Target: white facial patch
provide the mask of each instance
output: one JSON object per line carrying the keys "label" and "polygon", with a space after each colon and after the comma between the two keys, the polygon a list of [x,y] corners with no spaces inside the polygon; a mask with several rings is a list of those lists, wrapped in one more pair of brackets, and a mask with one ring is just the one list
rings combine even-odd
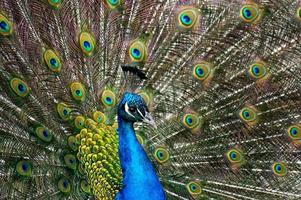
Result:
{"label": "white facial patch", "polygon": [[127,114],[129,114],[131,116],[136,119],[135,116],[130,113],[128,103],[126,102],[125,106],[125,110]]}

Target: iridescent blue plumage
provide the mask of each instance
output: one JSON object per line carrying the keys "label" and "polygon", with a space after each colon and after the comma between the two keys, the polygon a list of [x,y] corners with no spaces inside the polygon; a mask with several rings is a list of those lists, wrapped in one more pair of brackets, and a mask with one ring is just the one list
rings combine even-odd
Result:
{"label": "iridescent blue plumage", "polygon": [[[118,106],[118,123],[119,145],[119,153],[123,174],[123,189],[118,194],[116,198],[118,200],[142,200],[140,199],[149,200],[165,200],[166,198],[162,186],[150,160],[142,147],[136,137],[133,125],[135,121],[142,121],[143,117],[139,112],[146,116],[148,112],[146,104],[141,96],[131,93],[126,93]],[[128,105],[129,110],[126,109]]]}

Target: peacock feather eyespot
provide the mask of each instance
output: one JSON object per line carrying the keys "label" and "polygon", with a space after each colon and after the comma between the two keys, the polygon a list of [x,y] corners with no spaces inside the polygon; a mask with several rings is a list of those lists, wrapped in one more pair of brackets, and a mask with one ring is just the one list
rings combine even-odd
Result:
{"label": "peacock feather eyespot", "polygon": [[253,64],[249,66],[249,68],[248,72],[250,76],[256,79],[260,79],[266,76],[267,74],[267,68],[265,63],[261,62],[257,62],[253,63]]}
{"label": "peacock feather eyespot", "polygon": [[79,37],[79,41],[81,49],[84,54],[89,57],[92,55],[93,55],[95,48],[96,45],[95,40],[93,35],[87,32],[81,32],[80,36]]}
{"label": "peacock feather eyespot", "polygon": [[104,115],[105,114],[99,111],[95,111],[93,114],[93,120],[98,123],[105,123],[106,121],[106,116]]}
{"label": "peacock feather eyespot", "polygon": [[10,81],[10,86],[12,90],[13,90],[15,94],[21,97],[25,97],[30,93],[30,89],[27,83],[24,81],[18,78],[12,78]]}
{"label": "peacock feather eyespot", "polygon": [[80,115],[76,117],[75,116],[74,123],[74,124],[77,129],[81,129],[84,128],[85,122],[85,117],[84,117]]}
{"label": "peacock feather eyespot", "polygon": [[186,183],[186,187],[188,191],[190,194],[190,195],[195,196],[200,195],[202,192],[201,187],[199,183],[194,181],[189,182],[187,185]]}
{"label": "peacock feather eyespot", "polygon": [[63,1],[64,0],[48,0],[48,2],[51,6],[52,7],[55,9],[59,9]]}
{"label": "peacock feather eyespot", "polygon": [[0,35],[5,36],[9,36],[13,34],[13,29],[12,22],[7,19],[7,17],[6,17],[0,13]]}
{"label": "peacock feather eyespot", "polygon": [[74,151],[76,151],[78,147],[77,144],[77,140],[75,136],[69,136],[67,142],[68,142],[68,146]]}
{"label": "peacock feather eyespot", "polygon": [[207,62],[201,62],[197,64],[196,64],[193,69],[193,76],[199,80],[203,81],[209,78],[211,74],[212,70],[212,64]]}
{"label": "peacock feather eyespot", "polygon": [[32,164],[31,162],[26,160],[21,160],[23,161],[18,161],[16,165],[16,170],[18,175],[22,176],[27,177],[31,176],[32,172]]}
{"label": "peacock feather eyespot", "polygon": [[234,149],[230,149],[227,153],[227,157],[230,163],[234,164],[241,163],[242,163],[243,159],[243,155],[238,149],[232,148]]}
{"label": "peacock feather eyespot", "polygon": [[251,3],[253,4],[247,4],[243,5],[240,11],[240,16],[243,20],[244,21],[248,23],[254,23],[259,20],[262,14],[262,9],[260,9],[258,5],[254,3],[255,4]]}
{"label": "peacock feather eyespot", "polygon": [[66,154],[64,157],[64,162],[67,167],[74,170],[77,168],[77,159],[75,155],[71,154]]}
{"label": "peacock feather eyespot", "polygon": [[129,48],[129,55],[132,61],[135,62],[139,62],[137,63],[144,62],[147,58],[147,48],[144,41],[138,39],[132,42]]}
{"label": "peacock feather eyespot", "polygon": [[274,173],[276,175],[281,177],[286,175],[287,173],[287,168],[285,164],[281,162],[277,162],[272,165],[272,170]]}
{"label": "peacock feather eyespot", "polygon": [[154,153],[154,156],[157,161],[161,164],[162,164],[168,161],[170,157],[170,155],[168,151],[164,148],[163,147],[159,147],[158,149],[157,147]]}
{"label": "peacock feather eyespot", "polygon": [[191,130],[198,128],[201,124],[201,121],[199,116],[195,113],[189,113],[185,114],[182,118],[182,124],[187,128]]}
{"label": "peacock feather eyespot", "polygon": [[35,135],[36,133],[37,137],[43,141],[48,143],[52,141],[53,137],[53,135],[47,128],[43,127],[37,127],[35,130]]}
{"label": "peacock feather eyespot", "polygon": [[58,184],[58,188],[60,192],[65,193],[70,193],[71,191],[71,184],[69,180],[70,179],[65,178],[67,177],[61,177],[63,178],[59,179]]}
{"label": "peacock feather eyespot", "polygon": [[248,107],[243,107],[245,108],[241,109],[240,114],[239,114],[241,119],[245,122],[249,123],[254,122],[257,120],[257,112],[254,108]]}
{"label": "peacock feather eyespot", "polygon": [[122,1],[120,0],[105,0],[106,3],[110,9],[114,9],[120,6]]}
{"label": "peacock feather eyespot", "polygon": [[85,88],[83,84],[79,82],[74,82],[70,84],[70,88],[71,94],[74,100],[79,101],[77,102],[82,102],[84,101],[86,97],[86,93]]}
{"label": "peacock feather eyespot", "polygon": [[298,124],[294,125],[293,125],[288,128],[288,136],[293,140],[300,140],[301,138],[301,126]]}
{"label": "peacock feather eyespot", "polygon": [[70,120],[71,116],[71,109],[64,103],[58,103],[56,107],[56,109],[61,119],[63,119],[65,121]]}
{"label": "peacock feather eyespot", "polygon": [[91,193],[91,188],[89,184],[86,180],[81,180],[80,185],[81,190],[86,193],[89,194]]}
{"label": "peacock feather eyespot", "polygon": [[103,91],[101,99],[102,102],[105,107],[114,107],[116,105],[116,101],[117,102],[115,93],[111,90],[109,89],[107,89]]}
{"label": "peacock feather eyespot", "polygon": [[59,73],[61,70],[61,65],[62,67],[61,60],[58,56],[53,50],[49,49],[45,51],[43,55],[44,59],[44,61],[49,69],[54,72],[57,73]]}
{"label": "peacock feather eyespot", "polygon": [[187,29],[192,29],[195,25],[198,19],[198,15],[199,15],[197,11],[193,8],[184,8],[183,10],[179,12],[177,22],[178,20],[178,25],[180,28]]}

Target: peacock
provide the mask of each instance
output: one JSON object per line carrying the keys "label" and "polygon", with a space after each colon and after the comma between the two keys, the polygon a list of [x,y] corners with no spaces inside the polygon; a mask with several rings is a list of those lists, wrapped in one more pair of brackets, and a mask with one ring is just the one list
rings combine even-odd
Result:
{"label": "peacock", "polygon": [[0,0],[0,199],[88,199],[111,200],[188,200],[208,199],[255,200],[301,199],[301,6],[301,0]]}

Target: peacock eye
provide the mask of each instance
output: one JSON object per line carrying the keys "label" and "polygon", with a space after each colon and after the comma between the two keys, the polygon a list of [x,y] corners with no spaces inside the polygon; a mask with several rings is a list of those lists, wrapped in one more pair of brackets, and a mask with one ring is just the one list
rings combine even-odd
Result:
{"label": "peacock eye", "polygon": [[87,32],[82,32],[79,37],[79,39],[80,47],[82,51],[86,56],[90,57],[94,52],[96,44],[95,39],[93,35]]}
{"label": "peacock eye", "polygon": [[189,29],[193,28],[194,24],[195,25],[198,18],[198,13],[193,9],[189,8],[181,11],[178,16],[178,25],[180,28]]}
{"label": "peacock eye", "polygon": [[285,176],[287,173],[287,168],[285,164],[281,162],[277,162],[273,164],[272,169],[275,175],[280,176]]}
{"label": "peacock eye", "polygon": [[103,91],[101,99],[102,102],[105,107],[114,107],[116,103],[116,96],[114,92],[109,89],[107,89]]}
{"label": "peacock eye", "polygon": [[64,157],[64,161],[67,167],[71,169],[74,169],[75,170],[77,166],[77,160],[75,156],[71,154],[66,154]]}
{"label": "peacock eye", "polygon": [[71,83],[70,87],[70,91],[73,98],[75,100],[79,102],[83,102],[85,100],[86,94],[85,89],[82,83],[78,82],[74,82],[72,83]]}
{"label": "peacock eye", "polygon": [[289,126],[288,133],[289,137],[293,140],[299,140],[301,137],[301,127],[298,125],[294,125],[290,127]]}
{"label": "peacock eye", "polygon": [[62,103],[58,103],[56,108],[59,115],[61,119],[63,119],[65,121],[69,120],[71,117],[71,110],[66,104]]}
{"label": "peacock eye", "polygon": [[206,80],[210,75],[212,70],[212,65],[210,63],[206,62],[201,62],[197,64],[194,67],[193,72],[193,76],[198,79],[202,81]]}
{"label": "peacock eye", "polygon": [[49,132],[49,130],[43,127],[37,127],[35,130],[35,132],[39,139],[40,139],[45,142],[50,142],[52,140],[53,136],[51,132]]}
{"label": "peacock eye", "polygon": [[21,97],[25,97],[30,93],[30,89],[27,83],[24,81],[18,78],[14,78],[10,80],[10,85],[11,89],[15,92],[15,94]]}
{"label": "peacock eye", "polygon": [[257,114],[255,110],[249,107],[247,107],[243,108],[240,112],[240,117],[243,121],[248,122],[252,122],[256,120],[257,118]]}
{"label": "peacock eye", "polygon": [[136,111],[136,108],[134,107],[129,107],[129,111],[133,113],[137,112]]}
{"label": "peacock eye", "polygon": [[12,22],[8,20],[5,16],[0,13],[0,35],[6,36],[10,36],[13,33]]}
{"label": "peacock eye", "polygon": [[249,75],[253,76],[252,77],[256,79],[263,78],[267,73],[267,69],[264,63],[260,62],[255,62],[257,63],[253,63],[250,67],[249,65],[249,72],[248,70]]}
{"label": "peacock eye", "polygon": [[247,4],[243,6],[240,11],[240,15],[243,20],[248,23],[251,23],[258,19],[260,15],[260,11],[257,4]]}
{"label": "peacock eye", "polygon": [[43,56],[44,58],[44,60],[48,68],[52,71],[56,73],[59,73],[61,71],[62,63],[61,65],[61,60],[55,52],[56,51],[54,51],[50,49],[49,49],[45,51]]}
{"label": "peacock eye", "polygon": [[23,161],[19,161],[16,166],[16,170],[18,174],[18,175],[23,176],[27,176],[27,177],[31,176],[32,172],[32,165],[30,161],[26,161],[22,160]]}
{"label": "peacock eye", "polygon": [[65,178],[67,177],[62,177],[58,182],[58,189],[63,193],[67,193],[71,192],[71,184],[69,180],[70,179]]}
{"label": "peacock eye", "polygon": [[194,181],[190,182],[186,185],[186,187],[187,189],[190,194],[194,196],[194,195],[198,195],[202,193],[202,192],[200,184]]}
{"label": "peacock eye", "polygon": [[154,155],[155,159],[161,164],[167,162],[169,160],[170,156],[169,152],[167,151],[168,150],[162,147],[160,147],[156,149]]}
{"label": "peacock eye", "polygon": [[132,42],[129,48],[129,55],[132,61],[137,63],[144,62],[147,58],[147,47],[144,41],[140,40],[136,40]]}
{"label": "peacock eye", "polygon": [[227,152],[227,156],[228,160],[232,163],[238,163],[242,162],[243,158],[243,156],[241,152],[236,149],[232,149]]}

